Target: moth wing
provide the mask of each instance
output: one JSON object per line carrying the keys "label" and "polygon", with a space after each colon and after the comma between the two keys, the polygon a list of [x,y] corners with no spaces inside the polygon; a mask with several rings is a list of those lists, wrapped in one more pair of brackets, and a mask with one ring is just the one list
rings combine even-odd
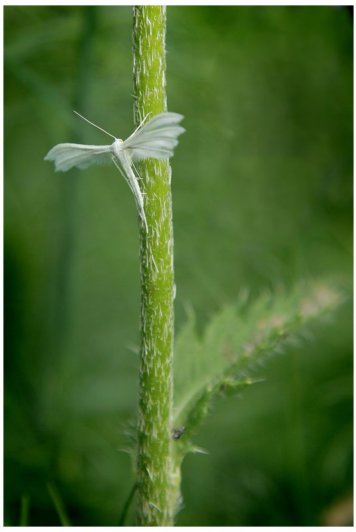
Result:
{"label": "moth wing", "polygon": [[136,161],[148,158],[165,159],[173,156],[173,151],[178,142],[178,137],[186,131],[179,124],[184,117],[178,113],[164,112],[155,116],[144,125],[137,130],[127,139],[123,142],[123,149],[127,151],[133,161]]}
{"label": "moth wing", "polygon": [[55,165],[55,171],[67,171],[74,167],[84,169],[93,164],[103,164],[111,162],[111,145],[88,145],[69,143],[55,145],[47,154],[44,159],[45,160],[53,161]]}

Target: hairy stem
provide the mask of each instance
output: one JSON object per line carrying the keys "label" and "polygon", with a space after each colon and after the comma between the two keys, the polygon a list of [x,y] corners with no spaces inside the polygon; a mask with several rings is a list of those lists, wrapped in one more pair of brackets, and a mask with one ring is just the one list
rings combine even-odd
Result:
{"label": "hairy stem", "polygon": [[[171,176],[169,162],[150,159],[142,162],[138,169],[142,180],[141,184],[144,195],[144,207],[149,231],[141,227],[140,257],[141,263],[141,349],[139,387],[137,481],[138,505],[138,524],[142,526],[172,526],[174,502],[171,496],[172,468],[171,452],[172,440],[171,432],[173,379],[172,370],[173,342],[173,290],[174,284],[173,255],[172,207],[170,182]],[[135,121],[137,126],[147,115],[151,116],[166,110],[165,51],[165,33],[166,19],[165,6],[136,6],[134,10],[133,45],[134,53],[134,79]]]}

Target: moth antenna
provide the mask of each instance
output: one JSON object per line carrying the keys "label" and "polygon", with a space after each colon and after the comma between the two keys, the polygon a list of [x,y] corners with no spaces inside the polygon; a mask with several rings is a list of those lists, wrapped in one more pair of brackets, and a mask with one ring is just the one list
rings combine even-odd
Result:
{"label": "moth antenna", "polygon": [[112,138],[116,140],[116,137],[111,134],[99,126],[89,120],[76,111],[74,109],[73,112],[85,121],[103,132]]}

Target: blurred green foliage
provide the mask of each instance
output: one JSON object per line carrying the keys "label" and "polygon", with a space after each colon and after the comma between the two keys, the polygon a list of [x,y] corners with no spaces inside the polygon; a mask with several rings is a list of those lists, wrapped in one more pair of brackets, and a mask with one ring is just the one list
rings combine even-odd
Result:
{"label": "blurred green foliage", "polygon": [[[8,6],[4,8],[5,50],[5,524],[60,525],[52,494],[74,525],[116,525],[134,481],[125,435],[135,415],[137,389],[139,302],[138,232],[135,207],[129,189],[113,166],[57,175],[42,158],[55,143],[69,141],[107,144],[107,139],[72,114],[73,107],[122,139],[132,131],[132,15],[130,7]],[[233,302],[243,287],[253,295],[281,284],[288,287],[301,278],[336,276],[351,290],[352,276],[352,19],[346,9],[331,7],[168,7],[167,82],[169,109],[184,114],[186,131],[172,161],[174,210],[177,331],[183,326],[189,306],[194,308],[200,328],[224,304]],[[228,398],[205,424],[198,443],[209,451],[209,456],[187,456],[183,469],[184,508],[178,517],[178,525],[321,525],[335,503],[349,499],[352,488],[352,313],[347,304],[327,326],[315,327],[314,344],[292,348],[260,371],[267,380],[237,398]],[[135,523],[131,508],[127,523]]]}

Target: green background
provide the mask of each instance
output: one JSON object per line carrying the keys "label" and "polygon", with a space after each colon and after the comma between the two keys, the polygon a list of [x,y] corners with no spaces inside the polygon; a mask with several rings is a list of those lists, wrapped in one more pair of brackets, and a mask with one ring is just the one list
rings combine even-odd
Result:
{"label": "green background", "polygon": [[[129,447],[137,399],[139,300],[138,222],[129,188],[112,165],[58,175],[42,157],[58,142],[109,143],[108,138],[73,115],[73,108],[118,137],[125,138],[133,130],[131,7],[4,7],[5,41],[5,285],[5,524],[60,525],[52,494],[56,493],[74,526],[113,526],[119,523],[120,513],[134,481],[131,457],[123,451]],[[186,131],[172,159],[176,282],[176,329],[178,334],[190,308],[195,310],[200,331],[215,312],[247,288],[253,296],[281,285],[288,288],[300,279],[327,277],[339,278],[352,293],[352,17],[349,9],[330,7],[169,7],[167,37],[167,88],[169,109],[184,114]],[[259,371],[266,380],[237,397],[220,402],[198,436],[196,443],[209,451],[208,455],[188,455],[183,466],[184,507],[178,517],[177,525],[238,526],[287,526],[329,524],[336,512],[347,525],[352,489],[352,306],[348,302],[330,321],[314,328],[310,343],[293,347]],[[134,524],[134,511],[131,507],[126,524]]]}

